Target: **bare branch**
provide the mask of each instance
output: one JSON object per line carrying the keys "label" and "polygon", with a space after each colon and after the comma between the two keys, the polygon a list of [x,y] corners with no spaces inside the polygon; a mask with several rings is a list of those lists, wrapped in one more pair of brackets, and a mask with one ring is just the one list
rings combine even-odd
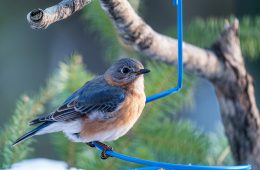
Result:
{"label": "bare branch", "polygon": [[[139,17],[135,12],[131,6],[128,1],[116,0],[100,0],[103,7],[108,13],[111,17],[121,36],[125,43],[132,46],[137,50],[145,54],[147,57],[160,60],[165,62],[169,64],[177,64],[177,53],[178,47],[177,40],[163,35],[156,32]],[[188,71],[209,79],[216,79],[217,77],[221,77],[225,68],[223,64],[212,51],[199,48],[184,42],[184,65],[186,70]]]}
{"label": "bare branch", "polygon": [[[119,31],[121,37],[125,40],[126,44],[131,45],[136,49],[145,54],[151,58],[161,60],[169,64],[177,64],[177,51],[178,49],[177,40],[160,34],[156,32],[141,19],[135,12],[127,0],[101,0],[103,8],[108,11]],[[223,64],[212,51],[199,48],[184,42],[184,61],[185,69],[188,71],[203,77],[214,80],[222,76],[226,67]],[[45,29],[51,24],[60,20],[65,19],[91,2],[91,0],[64,0],[58,4],[44,10],[40,9],[35,9],[28,14],[27,17],[28,21],[32,28],[37,29]]]}
{"label": "bare branch", "polygon": [[74,13],[75,12],[81,9],[85,6],[91,2],[91,0],[63,0],[58,4],[48,8],[44,10],[37,8],[39,9],[35,9],[28,13],[27,18],[28,21],[32,29],[46,29],[49,25],[53,23],[64,19],[68,17]]}

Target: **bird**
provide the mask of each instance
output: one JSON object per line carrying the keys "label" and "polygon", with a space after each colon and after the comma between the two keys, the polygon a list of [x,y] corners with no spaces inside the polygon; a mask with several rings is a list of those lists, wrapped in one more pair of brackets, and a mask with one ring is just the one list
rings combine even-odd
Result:
{"label": "bird", "polygon": [[76,142],[85,143],[92,147],[96,146],[92,142],[96,142],[103,147],[103,151],[101,153],[101,158],[106,159],[109,157],[106,153],[107,150],[112,150],[113,148],[103,143],[104,142],[114,141],[123,136],[132,128],[140,116],[145,106],[146,96],[144,90],[144,77],[143,75],[150,72],[150,70],[144,68],[141,62],[135,59],[129,58],[123,58],[118,60],[107,69],[103,75],[100,75],[87,82],[70,96],[57,109],[50,113],[41,115],[29,122],[29,125],[38,125],[37,127],[26,133],[15,141],[12,146],[14,146],[23,141],[34,136],[57,132],[63,132],[71,141]]}

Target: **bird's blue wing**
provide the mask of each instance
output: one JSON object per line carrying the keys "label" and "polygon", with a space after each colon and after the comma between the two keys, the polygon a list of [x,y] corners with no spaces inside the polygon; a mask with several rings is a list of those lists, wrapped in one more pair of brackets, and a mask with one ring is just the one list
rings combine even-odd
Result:
{"label": "bird's blue wing", "polygon": [[125,90],[119,87],[111,86],[106,83],[104,79],[100,78],[93,81],[87,82],[84,86],[70,96],[64,103],[64,104],[51,114],[40,116],[36,119],[30,122],[31,125],[48,121],[67,121],[75,119],[84,116],[88,115],[96,111],[100,113],[100,116],[103,116],[105,118],[109,118],[113,116],[111,113],[116,110],[119,105],[125,100]]}

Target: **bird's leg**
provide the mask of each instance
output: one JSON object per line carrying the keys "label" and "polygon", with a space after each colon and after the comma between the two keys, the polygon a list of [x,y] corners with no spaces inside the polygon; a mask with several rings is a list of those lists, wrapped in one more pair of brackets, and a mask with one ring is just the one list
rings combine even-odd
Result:
{"label": "bird's leg", "polygon": [[96,146],[92,143],[94,142],[89,142],[85,144],[87,144],[87,145],[93,148],[94,147]]}
{"label": "bird's leg", "polygon": [[112,157],[108,155],[107,156],[106,151],[111,151],[114,149],[112,147],[105,144],[101,142],[97,141],[95,142],[100,145],[102,147],[101,158],[102,159],[106,159],[110,157]]}

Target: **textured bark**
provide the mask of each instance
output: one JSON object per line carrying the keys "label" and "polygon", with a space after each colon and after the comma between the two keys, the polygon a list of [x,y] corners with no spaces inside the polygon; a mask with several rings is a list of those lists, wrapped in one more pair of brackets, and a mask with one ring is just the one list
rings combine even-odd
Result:
{"label": "textured bark", "polygon": [[[169,64],[177,64],[177,55],[178,45],[176,40],[166,36],[160,34],[156,32],[139,17],[132,8],[130,4],[126,1],[114,0],[101,0],[102,7],[106,10],[111,17],[120,35],[126,44],[131,45],[137,50],[143,53],[147,56],[151,58],[161,60]],[[199,48],[189,44],[184,43],[184,54],[183,59],[186,70],[206,78],[210,79],[214,79],[217,77],[221,77],[224,72],[224,66],[222,62],[218,60],[217,56],[211,51]]]}
{"label": "textured bark", "polygon": [[244,164],[249,162],[253,165],[253,169],[260,169],[260,125],[259,112],[256,103],[254,92],[253,79],[246,70],[243,58],[241,52],[240,44],[238,36],[238,21],[236,20],[233,25],[227,27],[213,46],[212,49],[219,57],[224,62],[228,72],[232,73],[230,77],[224,77],[220,80],[213,81],[220,105],[222,118],[225,129],[226,135],[230,144],[231,149],[233,156],[237,163]]}
{"label": "textured bark", "polygon": [[28,13],[27,18],[28,21],[30,25],[33,29],[46,29],[49,25],[53,23],[61,20],[66,18],[70,16],[75,12],[83,8],[83,7],[91,2],[91,0],[63,0],[58,4],[48,8],[44,10],[40,9],[40,8],[32,10],[32,11]]}
{"label": "textured bark", "polygon": [[[251,163],[254,169],[260,169],[260,118],[258,109],[256,105],[253,81],[246,69],[241,51],[238,33],[239,24],[236,19],[232,25],[227,24],[223,32],[217,41],[213,44],[211,49],[206,50],[184,42],[184,53],[183,57],[185,70],[198,76],[203,77],[211,81],[215,88],[221,110],[221,114],[226,133],[234,159],[239,164]],[[177,61],[177,48],[178,50],[177,40],[160,34],[156,32],[139,17],[132,8],[128,1],[124,0],[100,0],[102,6],[111,18],[119,34],[126,44],[150,58],[162,61],[168,64],[176,65]],[[55,19],[48,19],[48,17],[40,17],[41,19],[35,27],[33,22],[29,22],[33,28],[45,28],[52,23],[66,17],[55,17]],[[61,7],[47,14],[57,16],[64,6],[59,6]],[[75,11],[70,9],[66,15],[61,15],[67,17]],[[88,3],[81,3],[77,10],[81,8]],[[69,4],[69,0],[65,1]]]}

